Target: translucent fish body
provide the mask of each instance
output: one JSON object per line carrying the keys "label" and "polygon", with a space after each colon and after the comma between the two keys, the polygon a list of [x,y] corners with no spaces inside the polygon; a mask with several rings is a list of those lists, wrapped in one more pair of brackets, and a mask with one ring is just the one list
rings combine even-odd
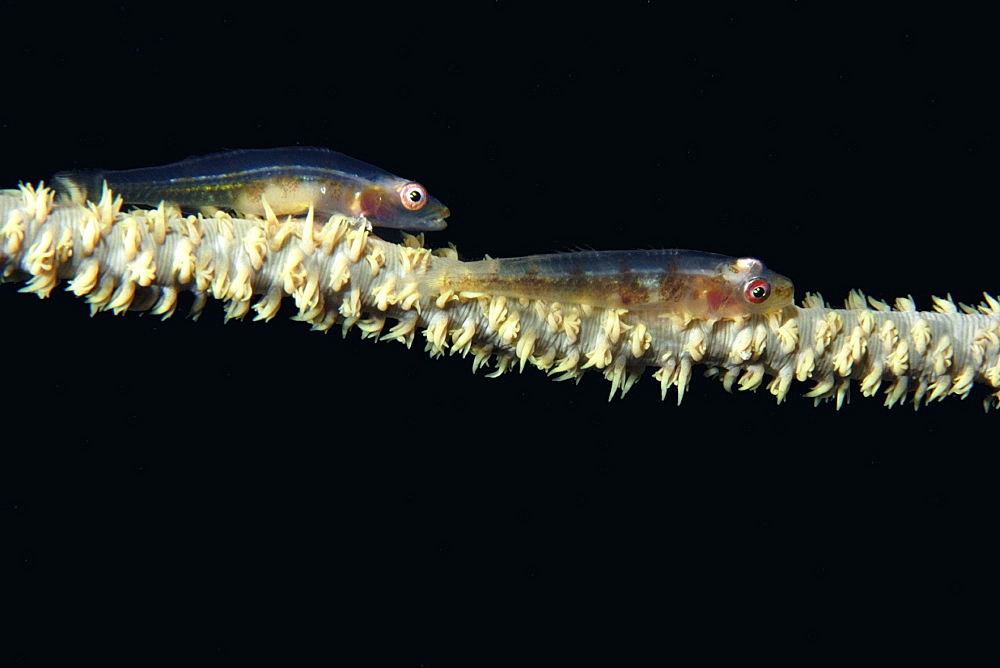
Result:
{"label": "translucent fish body", "polygon": [[583,304],[600,307],[636,310],[701,319],[735,318],[780,309],[792,303],[795,289],[789,279],[768,269],[755,257],[734,258],[706,252],[672,249],[635,251],[589,251],[487,260],[456,264],[428,276],[429,288],[442,292],[496,295]]}
{"label": "translucent fish body", "polygon": [[163,166],[115,171],[90,170],[58,173],[55,177],[56,186],[73,199],[98,199],[104,181],[128,203],[155,206],[162,202],[188,208],[233,210],[245,214],[264,215],[263,198],[276,214],[303,215],[312,205],[317,215],[326,217],[337,213],[354,217],[364,216],[372,225],[418,231],[431,231],[445,229],[449,210],[418,183],[395,176],[377,167],[328,149],[307,147],[237,150],[195,157]]}

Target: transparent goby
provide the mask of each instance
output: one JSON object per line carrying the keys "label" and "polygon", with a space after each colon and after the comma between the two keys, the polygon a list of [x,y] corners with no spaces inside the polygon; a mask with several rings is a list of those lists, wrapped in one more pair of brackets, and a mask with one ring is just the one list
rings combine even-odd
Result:
{"label": "transparent goby", "polygon": [[56,188],[71,201],[98,200],[104,183],[130,204],[154,206],[162,203],[208,212],[219,209],[260,216],[265,215],[264,201],[278,215],[302,215],[312,206],[317,215],[327,217],[336,214],[364,218],[374,226],[420,231],[444,230],[450,211],[419,183],[393,175],[375,166],[328,149],[309,147],[280,148],[235,150],[195,157],[162,166],[122,170],[90,170],[59,172],[54,177]]}

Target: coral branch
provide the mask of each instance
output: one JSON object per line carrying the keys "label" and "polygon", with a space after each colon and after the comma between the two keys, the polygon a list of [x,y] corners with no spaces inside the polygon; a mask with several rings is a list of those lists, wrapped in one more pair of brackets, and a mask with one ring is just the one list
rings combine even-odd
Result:
{"label": "coral branch", "polygon": [[422,276],[460,262],[452,250],[429,252],[413,236],[396,245],[373,236],[361,221],[339,216],[316,222],[312,217],[279,219],[269,209],[265,218],[185,216],[165,208],[125,212],[108,191],[97,204],[56,203],[49,188],[28,186],[0,193],[0,262],[5,280],[27,280],[22,290],[45,298],[64,279],[69,290],[88,299],[92,312],[146,310],[166,318],[175,312],[179,291],[192,291],[196,316],[210,297],[225,301],[226,319],[242,318],[253,310],[255,320],[273,319],[283,299],[290,296],[299,310],[295,318],[323,331],[339,323],[346,330],[357,325],[365,337],[396,339],[410,346],[419,332],[429,353],[472,355],[474,370],[495,357],[495,375],[531,364],[561,380],[577,378],[590,369],[600,370],[611,382],[611,394],[625,394],[648,366],[664,394],[673,385],[681,402],[696,363],[705,366],[729,388],[755,389],[763,385],[782,402],[794,380],[814,382],[807,397],[835,400],[838,409],[848,396],[851,380],[859,381],[862,394],[870,397],[886,383],[885,402],[889,407],[911,396],[915,406],[953,394],[964,398],[976,383],[1000,387],[1000,302],[990,297],[974,309],[937,298],[934,312],[917,312],[909,300],[897,300],[895,308],[852,292],[846,309],[831,309],[817,296],[807,296],[803,305],[765,314],[713,321],[538,299],[515,299],[498,295],[427,291]]}

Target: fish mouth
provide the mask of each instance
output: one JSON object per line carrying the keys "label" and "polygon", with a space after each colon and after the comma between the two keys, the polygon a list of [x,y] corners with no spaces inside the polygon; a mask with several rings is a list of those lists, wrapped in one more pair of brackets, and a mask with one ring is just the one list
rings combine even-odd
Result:
{"label": "fish mouth", "polygon": [[774,296],[782,298],[794,299],[794,286],[792,282],[788,280],[785,280],[776,285],[773,291]]}
{"label": "fish mouth", "polygon": [[444,220],[450,216],[450,210],[446,207],[441,207],[441,209],[435,212],[436,215],[427,219],[425,229],[432,231],[439,231],[444,229],[448,226],[446,221]]}

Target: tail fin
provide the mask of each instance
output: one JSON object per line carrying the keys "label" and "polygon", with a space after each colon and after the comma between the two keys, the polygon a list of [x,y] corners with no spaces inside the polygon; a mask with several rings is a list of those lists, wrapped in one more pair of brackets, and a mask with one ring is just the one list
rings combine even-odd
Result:
{"label": "tail fin", "polygon": [[56,173],[53,177],[53,185],[61,197],[75,203],[82,204],[89,200],[98,200],[102,194],[104,179],[104,173],[98,170],[81,170],[77,171],[65,171]]}
{"label": "tail fin", "polygon": [[420,291],[425,294],[440,294],[450,291],[471,294],[510,294],[504,290],[504,285],[498,279],[500,261],[490,258],[478,261],[461,262],[456,259],[443,258],[432,266],[420,277],[418,284]]}

